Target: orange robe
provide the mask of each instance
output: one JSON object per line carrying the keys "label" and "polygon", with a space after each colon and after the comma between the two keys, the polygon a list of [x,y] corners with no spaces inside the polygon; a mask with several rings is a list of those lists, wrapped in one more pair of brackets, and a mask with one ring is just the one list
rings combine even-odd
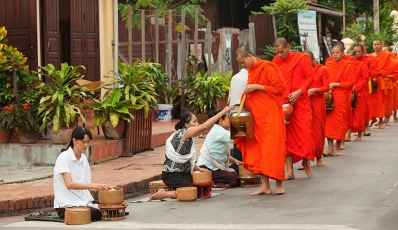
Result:
{"label": "orange robe", "polygon": [[347,117],[347,109],[348,97],[351,93],[354,82],[354,67],[352,62],[344,60],[337,61],[333,60],[328,60],[326,63],[329,73],[329,82],[331,83],[336,82],[340,83],[340,87],[333,88],[332,94],[334,101],[334,110],[326,115],[325,136],[328,138],[337,140],[344,141],[345,136],[347,129],[346,121]]}
{"label": "orange robe", "polygon": [[371,79],[373,79],[377,77],[379,73],[378,60],[375,56],[371,55],[364,55],[356,60],[363,62],[368,66],[369,74],[368,90],[365,90],[365,106],[366,106],[364,119],[366,123],[370,121],[372,119],[371,108],[371,92],[372,94],[371,87]]}
{"label": "orange robe", "polygon": [[356,77],[354,85],[353,90],[355,90],[356,100],[357,100],[356,107],[352,109],[352,132],[364,131],[365,115],[366,106],[365,102],[365,98],[367,94],[368,89],[369,75],[369,70],[366,64],[355,59],[354,63],[355,77]]}
{"label": "orange robe", "polygon": [[315,149],[315,157],[320,158],[322,157],[324,147],[325,137],[326,108],[324,97],[325,92],[329,91],[329,73],[326,67],[320,64],[314,66],[315,77],[313,83],[310,88],[319,88],[321,93],[315,93],[310,96],[310,100],[312,109],[313,126]]}
{"label": "orange robe", "polygon": [[398,61],[395,59],[391,59],[390,63],[388,66],[389,71],[389,75],[392,75],[392,78],[385,78],[385,86],[384,95],[386,94],[388,95],[383,98],[384,99],[383,103],[385,106],[384,115],[387,116],[391,116],[393,111],[394,88],[396,84],[398,69]]}
{"label": "orange robe", "polygon": [[[351,104],[351,93],[347,94],[347,105],[346,103],[347,109],[347,114],[346,112],[347,120],[346,118],[347,130],[345,131],[348,131],[351,126],[352,128],[353,118],[353,110]],[[344,60],[352,62],[353,66],[354,64],[354,70],[355,68],[355,64],[356,58],[352,56],[346,55],[344,55],[343,58]],[[355,72],[350,74],[354,74],[354,83],[355,85],[355,81],[356,77]]]}
{"label": "orange robe", "polygon": [[[310,100],[308,94],[308,90],[313,83],[314,75],[314,70],[312,66],[312,62],[308,55],[298,52],[292,52],[283,60],[278,56],[274,57],[273,61],[281,71],[285,79],[287,88],[285,94],[286,98],[291,93],[301,89],[302,93],[293,106],[293,112],[289,119],[290,123],[286,124],[286,156],[293,156],[293,163],[300,161],[303,158],[313,161],[315,156],[315,147],[312,126],[312,113],[310,105]],[[288,99],[284,98],[286,102]]]}
{"label": "orange robe", "polygon": [[[395,80],[393,84],[394,84],[394,88],[393,105],[393,111],[396,111],[398,108],[398,94],[397,81]],[[396,59],[394,60],[398,60],[397,55],[397,53],[392,52],[391,54],[391,58]],[[397,79],[398,81],[398,78]]]}
{"label": "orange robe", "polygon": [[379,61],[378,60],[379,73],[377,78],[378,84],[378,88],[377,92],[371,94],[371,110],[370,110],[372,118],[379,118],[384,117],[385,105],[383,102],[386,102],[387,100],[388,91],[385,90],[385,78],[390,72],[388,66],[391,60],[390,55],[388,52],[383,51],[381,52],[375,57],[377,57]]}
{"label": "orange robe", "polygon": [[253,115],[254,119],[254,133],[255,139],[253,140],[247,137],[240,137],[234,139],[238,149],[242,152],[243,166],[250,171],[256,174],[264,174],[273,179],[281,180],[285,180],[285,162],[286,158],[285,151],[285,146],[286,134],[284,120],[284,114],[282,108],[283,98],[283,94],[286,89],[285,81],[280,71],[274,63],[268,61],[257,59],[257,62],[247,71],[249,72],[247,84],[259,84],[264,86],[266,91],[256,90],[248,94],[245,103],[246,106]]}

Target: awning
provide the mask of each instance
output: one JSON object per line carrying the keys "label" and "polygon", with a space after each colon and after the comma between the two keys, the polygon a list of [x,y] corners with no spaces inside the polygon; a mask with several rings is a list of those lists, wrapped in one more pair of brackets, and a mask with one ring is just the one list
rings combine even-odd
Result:
{"label": "awning", "polygon": [[342,17],[346,15],[343,12],[335,10],[335,9],[324,6],[319,4],[313,3],[308,3],[308,10],[312,10],[317,12],[334,16]]}

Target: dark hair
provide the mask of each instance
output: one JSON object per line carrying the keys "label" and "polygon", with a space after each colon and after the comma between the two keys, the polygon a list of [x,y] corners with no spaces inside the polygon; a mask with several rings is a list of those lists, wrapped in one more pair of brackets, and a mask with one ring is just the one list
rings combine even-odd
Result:
{"label": "dark hair", "polygon": [[314,55],[313,55],[312,51],[307,50],[302,53],[307,54],[308,54],[308,55],[311,59],[312,61],[314,59]]}
{"label": "dark hair", "polygon": [[241,57],[246,57],[249,55],[247,54],[253,55],[251,51],[245,46],[241,46],[237,48],[236,52],[236,56],[237,58],[240,54]]}
{"label": "dark hair", "polygon": [[344,46],[343,46],[339,44],[335,44],[333,47],[333,48],[337,48],[342,52],[344,52],[344,48],[345,50]]}
{"label": "dark hair", "polygon": [[[216,110],[218,111],[209,112],[208,117],[211,118],[221,112],[223,110]],[[226,114],[225,114],[220,118],[223,120],[226,118]],[[219,119],[216,123],[217,125],[219,123]]]}
{"label": "dark hair", "polygon": [[347,53],[347,55],[351,56],[355,56],[356,54],[357,53],[353,50],[348,50]]}
{"label": "dark hair", "polygon": [[183,128],[184,126],[185,128],[185,124],[188,124],[191,120],[193,114],[190,112],[186,112],[188,113],[184,113],[180,118],[180,120],[175,126],[175,130],[178,130]]}
{"label": "dark hair", "polygon": [[356,44],[355,47],[357,47],[361,48],[362,51],[364,51],[364,46],[361,44]]}
{"label": "dark hair", "polygon": [[62,149],[61,152],[65,151],[70,147],[74,148],[73,138],[75,138],[77,140],[83,140],[85,135],[88,135],[89,139],[92,140],[92,135],[89,129],[88,129],[84,127],[76,127],[73,131],[71,135],[71,138],[69,143],[68,146]]}
{"label": "dark hair", "polygon": [[282,46],[284,48],[286,48],[288,44],[287,40],[285,38],[281,37],[279,39],[278,37],[275,41],[274,40],[273,47],[277,47]]}

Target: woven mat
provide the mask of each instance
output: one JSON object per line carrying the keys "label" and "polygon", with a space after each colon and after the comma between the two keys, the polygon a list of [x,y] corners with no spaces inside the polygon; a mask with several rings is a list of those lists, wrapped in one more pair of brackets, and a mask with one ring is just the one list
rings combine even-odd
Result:
{"label": "woven mat", "polygon": [[57,214],[53,214],[55,215],[35,215],[27,216],[25,217],[25,221],[42,221],[59,222],[64,223],[64,219],[59,218]]}
{"label": "woven mat", "polygon": [[[172,199],[168,198],[160,200],[149,200],[149,198],[142,198],[144,199],[136,200],[130,200],[130,203],[136,203],[153,202],[170,201],[174,202],[179,200],[175,199]],[[211,198],[222,195],[222,193],[213,193],[212,191],[210,199]],[[197,199],[195,200],[197,201],[199,201],[207,199],[209,198],[199,198]]]}

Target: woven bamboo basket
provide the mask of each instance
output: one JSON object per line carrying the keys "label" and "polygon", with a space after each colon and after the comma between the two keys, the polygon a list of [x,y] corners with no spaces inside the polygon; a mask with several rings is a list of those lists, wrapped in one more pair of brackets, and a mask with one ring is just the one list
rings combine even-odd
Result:
{"label": "woven bamboo basket", "polygon": [[197,187],[180,187],[182,188],[177,188],[176,192],[177,196],[177,200],[180,201],[185,201],[183,202],[190,201],[195,201],[197,198]]}
{"label": "woven bamboo basket", "polygon": [[203,184],[212,182],[212,172],[210,171],[204,172],[194,171],[192,174],[193,183],[198,184]]}
{"label": "woven bamboo basket", "polygon": [[121,187],[117,187],[111,190],[99,190],[98,194],[99,198],[99,203],[104,205],[106,204],[110,204],[121,205],[119,204],[123,203],[124,197],[123,188]]}
{"label": "woven bamboo basket", "polygon": [[87,224],[91,223],[91,215],[90,208],[86,207],[74,207],[70,208],[66,208],[65,210],[65,214],[64,223],[70,225],[80,225]]}
{"label": "woven bamboo basket", "polygon": [[167,191],[173,191],[174,189],[169,187],[161,180],[156,180],[158,181],[153,181],[149,183],[150,194],[152,195],[159,191],[159,190],[163,188],[164,189]]}
{"label": "woven bamboo basket", "polygon": [[121,220],[125,219],[125,210],[128,205],[127,203],[122,203],[118,205],[113,204],[109,205],[101,205],[100,203],[99,207],[101,211],[101,219],[107,221],[117,220]]}

